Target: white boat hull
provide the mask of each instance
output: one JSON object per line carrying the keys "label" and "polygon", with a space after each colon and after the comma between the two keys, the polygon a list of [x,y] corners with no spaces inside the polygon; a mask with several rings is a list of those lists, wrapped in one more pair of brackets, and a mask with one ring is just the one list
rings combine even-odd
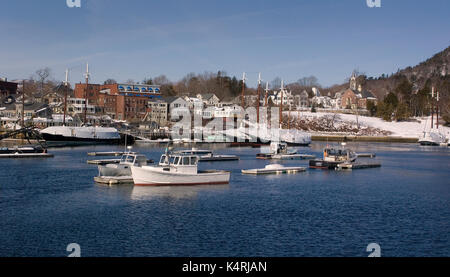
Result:
{"label": "white boat hull", "polygon": [[438,146],[442,144],[447,143],[446,137],[442,134],[436,131],[432,132],[424,132],[424,134],[419,140],[420,145],[427,146]]}
{"label": "white boat hull", "polygon": [[136,186],[171,186],[194,185],[210,185],[229,184],[230,172],[224,171],[200,171],[196,174],[192,173],[179,173],[172,171],[164,171],[162,167],[149,166],[139,167],[132,166],[131,168],[133,180]]}
{"label": "white boat hull", "polygon": [[108,164],[106,165],[99,165],[98,168],[100,177],[101,176],[131,176],[131,172],[130,165],[116,164]]}

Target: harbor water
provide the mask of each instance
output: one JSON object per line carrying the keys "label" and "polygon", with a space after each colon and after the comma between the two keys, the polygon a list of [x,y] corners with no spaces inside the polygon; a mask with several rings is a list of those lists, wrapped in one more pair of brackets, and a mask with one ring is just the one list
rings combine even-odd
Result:
{"label": "harbor water", "polygon": [[[239,155],[241,160],[200,164],[201,169],[222,169],[232,171],[230,185],[189,187],[154,187],[108,186],[95,184],[92,178],[98,174],[97,167],[86,163],[88,152],[103,151],[124,151],[122,146],[95,146],[49,149],[56,157],[47,159],[0,160],[0,256],[51,256],[62,257],[71,254],[66,251],[67,244],[76,243],[81,246],[81,256],[142,256],[146,257],[185,256],[292,256],[296,257],[315,256],[341,256],[362,257],[370,255],[365,248],[371,243],[380,244],[382,256],[450,256],[450,148],[424,147],[415,144],[363,143],[349,143],[348,147],[360,153],[377,153],[375,161],[383,164],[381,168],[346,171],[309,170],[295,174],[260,176],[241,175],[241,169],[262,168],[272,161],[256,160],[255,156],[260,150],[256,148],[229,148],[219,145],[215,146],[214,153]],[[136,147],[132,150],[147,155],[149,159],[157,160],[165,147]],[[311,147],[298,147],[299,152],[319,156],[326,143],[314,142]],[[306,161],[281,161],[284,166],[308,166]]]}

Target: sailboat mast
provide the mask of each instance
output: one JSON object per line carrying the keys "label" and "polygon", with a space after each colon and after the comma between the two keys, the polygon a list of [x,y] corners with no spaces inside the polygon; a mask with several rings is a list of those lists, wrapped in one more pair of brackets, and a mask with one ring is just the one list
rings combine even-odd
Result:
{"label": "sailboat mast", "polygon": [[88,94],[89,76],[90,76],[89,71],[89,65],[87,62],[86,67],[86,72],[85,76],[86,80],[85,99],[84,120],[84,124],[88,123],[87,122],[87,108]]}
{"label": "sailboat mast", "polygon": [[284,82],[285,81],[281,80],[281,90],[280,88],[281,97],[279,113],[280,125],[280,129],[282,129],[283,119],[282,113],[283,111],[283,98],[284,86]]}
{"label": "sailboat mast", "polygon": [[268,96],[269,88],[269,84],[270,83],[266,82],[265,97],[265,105],[267,108],[268,104]]}
{"label": "sailboat mast", "polygon": [[65,80],[64,84],[65,88],[64,105],[64,109],[63,122],[63,126],[65,126],[66,120],[67,103],[68,86],[68,77],[69,71],[70,70],[66,69],[65,76]]}
{"label": "sailboat mast", "polygon": [[257,112],[257,124],[259,124],[260,118],[260,100],[261,94],[260,96],[261,86],[261,73],[259,73],[258,76],[258,80],[257,97],[257,108],[256,106]]}
{"label": "sailboat mast", "polygon": [[25,111],[24,113],[25,107],[25,80],[23,80],[22,85],[22,128],[25,128]]}
{"label": "sailboat mast", "polygon": [[243,73],[242,86],[241,102],[241,106],[244,110],[245,108],[245,102],[244,98],[245,90],[245,86],[246,76],[245,72]]}

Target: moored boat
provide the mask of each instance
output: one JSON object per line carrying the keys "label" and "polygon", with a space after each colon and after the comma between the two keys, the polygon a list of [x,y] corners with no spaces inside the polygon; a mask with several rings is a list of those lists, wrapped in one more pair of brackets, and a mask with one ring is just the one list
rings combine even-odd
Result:
{"label": "moored boat", "polygon": [[278,164],[270,164],[261,169],[255,169],[241,170],[242,174],[262,175],[263,174],[288,174],[301,172],[306,171],[306,168],[302,167],[286,167],[282,165]]}
{"label": "moored boat", "polygon": [[79,144],[100,144],[105,143],[109,144],[114,143],[119,143],[121,139],[120,135],[117,129],[113,128],[103,127],[87,127],[89,126],[79,127],[60,126],[56,127],[49,127],[40,131],[41,135],[47,142],[54,143]]}
{"label": "moored boat", "polygon": [[162,155],[159,164],[156,166],[131,166],[132,176],[136,186],[170,186],[193,185],[204,185],[225,184],[229,184],[230,175],[229,171],[216,170],[198,171],[198,156],[172,153],[167,152]]}
{"label": "moored boat", "polygon": [[223,161],[232,161],[239,160],[239,157],[234,155],[222,155],[214,154],[213,151],[209,150],[203,150],[195,148],[193,148],[189,150],[181,150],[174,152],[178,154],[189,155],[195,155],[199,157],[198,161],[201,162]]}
{"label": "moored boat", "polygon": [[131,176],[131,166],[133,165],[140,166],[144,166],[148,164],[148,161],[146,156],[133,153],[127,153],[122,156],[120,161],[118,164],[112,163],[113,164],[99,165],[98,168],[99,172],[99,176]]}
{"label": "moored boat", "polygon": [[447,140],[447,139],[444,135],[437,131],[426,131],[428,132],[423,132],[423,134],[419,139],[419,141],[420,145],[425,146],[439,146],[443,144],[448,143]]}
{"label": "moored boat", "polygon": [[336,169],[339,164],[347,163],[351,163],[355,162],[357,158],[357,154],[351,150],[345,148],[346,143],[342,143],[342,148],[340,149],[335,148],[331,147],[326,147],[323,152],[323,159],[315,159],[309,161],[309,167],[317,169]]}
{"label": "moored boat", "polygon": [[277,142],[271,142],[270,147],[268,153],[260,153],[256,155],[257,159],[266,159],[287,160],[295,160],[310,159],[314,159],[315,157],[314,155],[310,155],[297,153],[297,151],[289,151],[288,149],[288,145],[287,143]]}

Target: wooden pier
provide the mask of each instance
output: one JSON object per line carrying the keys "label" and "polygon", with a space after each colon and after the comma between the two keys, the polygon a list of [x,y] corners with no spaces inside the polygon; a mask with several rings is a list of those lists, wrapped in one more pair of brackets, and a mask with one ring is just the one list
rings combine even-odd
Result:
{"label": "wooden pier", "polygon": [[0,154],[0,158],[9,159],[30,158],[51,158],[55,156],[53,154],[45,153],[15,153],[13,154]]}
{"label": "wooden pier", "polygon": [[[121,156],[128,153],[129,152],[90,152],[89,151],[88,156]],[[136,153],[132,153],[130,154],[134,154]]]}
{"label": "wooden pier", "polygon": [[343,163],[345,164],[340,164],[337,166],[337,170],[347,170],[362,169],[373,168],[377,168],[381,167],[381,164],[379,163]]}
{"label": "wooden pier", "polygon": [[376,156],[376,154],[374,153],[358,153],[356,154],[358,158],[375,158]]}

